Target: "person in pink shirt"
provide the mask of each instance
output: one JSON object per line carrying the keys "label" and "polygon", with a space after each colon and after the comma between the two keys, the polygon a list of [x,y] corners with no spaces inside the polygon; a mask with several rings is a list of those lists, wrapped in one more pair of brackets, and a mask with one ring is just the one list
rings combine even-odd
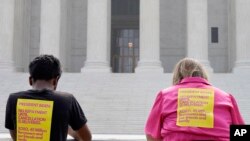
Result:
{"label": "person in pink shirt", "polygon": [[202,65],[197,61],[191,58],[184,58],[177,63],[173,73],[173,86],[166,89],[161,90],[158,94],[147,120],[145,128],[145,133],[148,141],[185,141],[202,140],[225,141],[229,141],[230,129],[230,124],[245,124],[239,110],[235,99],[232,95],[227,93],[220,89],[213,86],[208,82],[207,75]]}

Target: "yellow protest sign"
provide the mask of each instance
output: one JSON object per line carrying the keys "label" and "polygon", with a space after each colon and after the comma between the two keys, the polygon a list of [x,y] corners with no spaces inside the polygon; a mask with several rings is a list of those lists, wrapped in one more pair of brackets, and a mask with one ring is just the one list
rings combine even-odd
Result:
{"label": "yellow protest sign", "polygon": [[177,118],[177,125],[179,126],[183,126],[200,127],[213,128],[214,126],[214,112],[213,114],[214,106],[214,90],[212,89],[189,88],[180,88],[178,91],[178,97]]}
{"label": "yellow protest sign", "polygon": [[17,141],[50,141],[50,134],[52,117],[53,103],[53,101],[38,100],[24,99],[18,99],[17,104],[16,110],[17,116]]}

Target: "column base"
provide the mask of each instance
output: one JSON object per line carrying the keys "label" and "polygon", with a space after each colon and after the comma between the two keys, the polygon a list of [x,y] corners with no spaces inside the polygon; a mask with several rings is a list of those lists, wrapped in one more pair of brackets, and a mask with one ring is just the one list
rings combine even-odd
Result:
{"label": "column base", "polygon": [[15,72],[14,63],[12,62],[0,62],[0,71],[9,72]]}
{"label": "column base", "polygon": [[238,61],[235,63],[235,67],[233,69],[233,73],[240,73],[238,74],[243,73],[249,73],[250,71],[250,61]]}
{"label": "column base", "polygon": [[82,73],[96,72],[111,73],[111,66],[110,68],[107,62],[95,62],[93,61],[89,62],[91,61],[86,61],[84,66],[81,70]]}
{"label": "column base", "polygon": [[209,61],[205,60],[198,60],[204,67],[205,71],[209,74],[212,74],[213,73],[213,69],[210,64]]}
{"label": "column base", "polygon": [[138,73],[145,73],[143,72],[150,73],[163,73],[163,68],[160,61],[140,61],[139,60],[138,65],[135,69],[135,72]]}

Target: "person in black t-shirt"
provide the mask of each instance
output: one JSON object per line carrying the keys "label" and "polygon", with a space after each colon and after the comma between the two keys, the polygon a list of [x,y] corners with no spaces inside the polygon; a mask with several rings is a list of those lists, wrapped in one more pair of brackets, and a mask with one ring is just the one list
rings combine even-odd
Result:
{"label": "person in black t-shirt", "polygon": [[90,141],[92,137],[89,129],[87,125],[87,120],[79,104],[73,95],[65,92],[56,91],[57,85],[62,72],[60,62],[58,59],[51,55],[40,55],[31,62],[29,66],[29,74],[30,72],[29,82],[33,89],[25,91],[14,93],[9,96],[6,108],[5,126],[10,132],[11,136],[13,140],[25,140],[30,141],[36,139],[43,141],[67,141],[67,133],[77,140]]}

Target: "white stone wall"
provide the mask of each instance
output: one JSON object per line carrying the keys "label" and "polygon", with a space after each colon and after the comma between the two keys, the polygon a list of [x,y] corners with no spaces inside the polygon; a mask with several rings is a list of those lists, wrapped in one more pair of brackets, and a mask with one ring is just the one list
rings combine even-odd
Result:
{"label": "white stone wall", "polygon": [[[229,57],[228,42],[228,15],[228,0],[208,0],[208,39],[209,57],[210,63],[213,68],[214,68],[214,72],[220,72],[218,73],[224,72],[228,72],[230,71],[229,62],[228,60],[230,56]],[[218,27],[219,37],[219,42],[217,43],[211,43],[211,27]]]}
{"label": "white stone wall", "polygon": [[186,18],[186,1],[180,0],[161,0],[160,3],[160,59],[161,59],[164,70],[164,72],[172,72],[173,69],[175,64],[182,58],[186,56],[186,41],[187,37]]}
{"label": "white stone wall", "polygon": [[[27,72],[29,62],[35,57],[39,55],[40,47],[40,39],[41,5],[41,0],[24,0],[15,2],[15,9],[14,48],[14,59],[15,67],[16,71],[21,72]],[[87,0],[75,0],[73,1],[66,1],[62,7],[66,5],[67,7],[62,10],[63,17],[62,18],[62,22],[66,22],[62,26],[61,44],[60,48],[64,48],[66,53],[60,56],[64,56],[63,62],[64,71],[71,72],[79,72],[82,67],[86,57],[86,44],[87,24],[86,26],[87,18]]]}
{"label": "white stone wall", "polygon": [[81,69],[86,59],[86,55],[87,37],[87,0],[73,0],[75,1],[70,1],[69,7],[70,6],[69,10],[70,10],[68,17],[70,21],[69,26],[69,30],[68,34],[70,35],[69,47],[71,51],[69,53],[69,70],[67,71],[74,72],[80,72]]}
{"label": "white stone wall", "polygon": [[[161,58],[162,64],[164,68],[164,72],[172,72],[174,66],[178,60],[186,56],[187,52],[187,27],[186,23],[187,19],[186,14],[187,9],[186,8],[186,1],[178,0],[172,0],[164,1],[166,0],[161,0],[160,19],[160,38],[161,54]],[[228,36],[228,0],[208,0],[208,53],[209,59],[211,66],[215,72],[230,72],[231,70],[230,62],[229,57],[233,56],[229,53]],[[219,27],[219,43],[211,43],[211,27]]]}
{"label": "white stone wall", "polygon": [[236,58],[236,31],[235,26],[236,28],[236,21],[235,23],[236,18],[235,15],[236,17],[235,8],[235,3],[234,5],[235,1],[233,0],[229,0],[228,3],[228,9],[229,7],[228,12],[228,45],[229,59],[228,57],[229,65],[229,71],[232,72],[235,64]]}
{"label": "white stone wall", "polygon": [[[187,2],[182,0],[160,0],[160,59],[165,72],[172,72],[173,68],[177,61],[187,55]],[[233,37],[227,35],[233,32],[230,27],[230,21],[235,19],[229,14],[231,6],[228,0],[208,0],[208,42],[209,60],[214,72],[231,72],[234,62],[235,55],[234,46],[230,43]],[[80,72],[86,59],[87,39],[87,0],[74,0],[66,2],[66,10],[63,9],[64,18],[66,24],[63,24],[63,41],[60,43],[65,46],[64,61],[64,67],[66,72]],[[15,25],[14,60],[17,71],[27,71],[27,68],[29,61],[39,54],[40,42],[40,28],[41,0],[27,0],[20,7],[16,7],[15,12]],[[219,43],[217,44],[211,43],[211,27],[219,27]],[[24,8],[26,9],[19,9]]]}
{"label": "white stone wall", "polygon": [[30,6],[28,7],[25,6],[28,5],[29,5],[31,1],[29,0],[25,1],[25,3],[22,1],[17,1],[15,2],[14,17],[14,31],[13,50],[13,57],[15,69],[17,71],[24,71],[25,62],[28,62],[29,54],[28,52],[29,42],[28,40],[30,36],[29,28],[30,30]]}
{"label": "white stone wall", "polygon": [[21,0],[19,1],[15,1],[14,22],[14,31],[13,52],[13,58],[15,66],[15,70],[19,72],[27,72],[28,70],[28,65],[31,60],[36,56],[39,54],[39,50],[40,30],[40,0],[34,0],[36,1],[30,0]]}

